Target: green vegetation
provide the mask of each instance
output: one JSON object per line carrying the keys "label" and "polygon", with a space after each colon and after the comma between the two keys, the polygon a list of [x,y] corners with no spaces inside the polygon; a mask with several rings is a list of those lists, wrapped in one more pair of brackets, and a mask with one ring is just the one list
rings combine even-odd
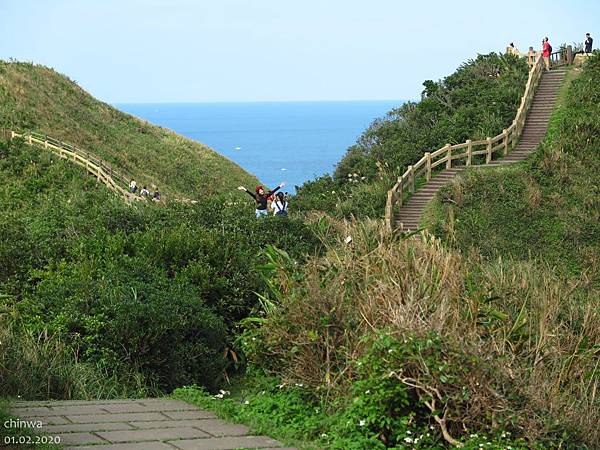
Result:
{"label": "green vegetation", "polygon": [[[259,313],[243,322],[246,329],[238,340],[252,376],[280,378],[289,384],[302,384],[312,395],[312,407],[318,407],[335,422],[315,432],[334,436],[329,448],[348,448],[349,442],[364,442],[359,448],[378,448],[368,440],[378,441],[381,448],[401,448],[405,439],[430,433],[431,440],[424,440],[421,448],[443,447],[447,442],[468,441],[473,434],[513,445],[524,439],[529,447],[594,448],[598,443],[599,402],[595,395],[597,345],[599,338],[598,293],[581,291],[534,264],[508,260],[489,263],[475,256],[465,257],[444,249],[438,240],[406,240],[385,234],[380,223],[364,221],[338,230],[339,242],[329,246],[325,254],[300,267],[282,252],[269,251],[270,267],[279,274],[277,283],[272,283]],[[346,435],[337,429],[349,421],[357,426]],[[346,235],[353,236],[352,246],[343,243]],[[283,415],[288,404],[282,400]]]}
{"label": "green vegetation", "polygon": [[[546,141],[527,163],[503,169],[472,171],[441,193],[428,218],[439,238],[414,239],[386,233],[379,218],[390,180],[425,151],[453,142],[495,134],[511,122],[527,74],[522,60],[492,54],[470,61],[440,83],[426,82],[423,102],[403,106],[369,128],[340,164],[336,173],[303,185],[296,199],[307,220],[270,218],[255,221],[250,201],[206,194],[195,205],[126,205],[76,167],[17,142],[0,145],[0,204],[0,267],[0,395],[30,398],[80,398],[152,395],[167,392],[303,449],[443,449],[458,445],[466,449],[591,449],[600,447],[600,401],[597,394],[600,329],[598,162],[600,58],[596,57],[563,92]],[[231,388],[225,381],[236,374]]]}
{"label": "green vegetation", "polygon": [[230,190],[241,184],[256,185],[256,178],[247,173],[234,163],[205,146],[194,141],[121,112],[107,104],[94,99],[73,81],[49,68],[27,63],[6,62],[0,60],[0,124],[5,128],[40,132],[88,151],[108,162],[125,175],[133,176],[139,185],[156,186],[168,196],[179,198],[199,198]]}
{"label": "green vegetation", "polygon": [[224,197],[205,197],[196,205],[168,205],[162,208],[145,205],[128,206],[79,168],[46,153],[17,142],[0,145],[0,203],[4,206],[0,216],[0,277],[2,337],[0,341],[0,382],[4,395],[20,395],[26,398],[74,398],[138,396],[194,382],[215,390],[233,362],[226,350],[231,347],[233,326],[257,304],[256,294],[265,288],[257,270],[260,249],[268,244],[278,245],[299,258],[316,250],[320,244],[308,227],[294,219],[281,220],[273,217],[260,221],[254,220],[252,205],[244,199],[235,202]]}
{"label": "green vegetation", "polygon": [[575,70],[571,72],[559,98],[559,105],[552,117],[547,135],[539,148],[526,163],[500,170],[473,170],[442,191],[436,203],[431,206],[432,232],[465,253],[474,248],[488,259],[508,256],[521,260],[539,259],[561,274],[568,276],[582,275],[597,287],[600,287],[600,198],[598,187],[600,137],[600,95],[597,88],[600,77],[600,56],[590,60],[579,76]]}
{"label": "green vegetation", "polygon": [[338,164],[333,176],[326,175],[314,181],[305,183],[299,190],[294,202],[300,210],[320,210],[339,217],[361,217],[382,218],[387,192],[409,165],[417,161],[425,152],[437,150],[447,143],[460,143],[468,139],[484,139],[488,136],[494,136],[510,125],[516,113],[527,78],[528,70],[524,61],[511,55],[483,54],[462,65],[451,75],[438,82],[425,81],[421,102],[409,102],[388,113],[386,117],[376,120],[363,134]]}

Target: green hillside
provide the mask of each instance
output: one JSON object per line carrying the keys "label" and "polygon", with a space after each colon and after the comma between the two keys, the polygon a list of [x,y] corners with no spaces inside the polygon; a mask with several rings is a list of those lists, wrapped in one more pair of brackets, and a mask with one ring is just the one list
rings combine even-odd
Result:
{"label": "green hillside", "polygon": [[32,64],[0,61],[0,127],[40,132],[84,149],[107,161],[124,174],[133,176],[140,185],[156,186],[168,195],[181,197],[196,198],[234,188],[241,184],[248,185],[256,184],[257,180],[234,163],[205,146],[161,127],[155,126],[119,111],[111,106],[95,99],[81,88],[75,82],[47,67]]}
{"label": "green hillside", "polygon": [[[248,196],[202,195],[197,204],[168,203],[162,208],[125,204],[78,167],[18,141],[0,144],[0,418],[3,407],[2,397],[45,398],[139,397],[169,392],[298,448],[352,450],[540,449],[594,449],[600,446],[599,356],[600,352],[599,231],[600,57],[595,57],[583,70],[570,72],[544,143],[527,162],[509,168],[474,170],[443,190],[429,212],[431,227],[441,239],[425,236],[421,239],[386,232],[379,216],[390,181],[422,152],[449,142],[493,134],[512,120],[526,79],[526,63],[511,56],[491,54],[469,61],[439,83],[426,81],[422,102],[406,105],[371,126],[338,165],[337,173],[305,184],[294,201],[304,215],[256,220]],[[83,117],[124,117],[125,121],[85,120],[88,139],[116,139],[121,126],[130,131],[131,153],[98,155],[122,159],[123,168],[135,174],[149,170],[133,143],[153,140],[140,131],[146,129],[167,140],[174,135],[126,116],[86,96],[74,84],[46,69],[23,64],[3,64],[2,80],[31,79],[38,73],[62,82],[88,106],[71,105]],[[2,83],[4,119],[24,124],[53,114],[37,112],[23,91],[10,94]],[[63,107],[61,123],[76,126],[75,113]],[[170,192],[188,193],[183,182]],[[232,395],[211,393],[226,388]]]}
{"label": "green hillside", "polygon": [[473,170],[457,180],[439,194],[437,202],[430,206],[430,220],[434,233],[465,253],[474,248],[488,259],[508,256],[523,260],[536,260],[548,265],[562,276],[584,275],[600,288],[600,114],[600,56],[595,56],[583,69],[572,69],[559,95],[558,105],[551,119],[547,135],[535,153],[525,163],[499,170]]}

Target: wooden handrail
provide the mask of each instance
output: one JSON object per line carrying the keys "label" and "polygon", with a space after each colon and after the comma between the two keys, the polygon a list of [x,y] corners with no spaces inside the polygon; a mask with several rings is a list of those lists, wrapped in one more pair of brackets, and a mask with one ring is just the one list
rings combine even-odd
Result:
{"label": "wooden handrail", "polygon": [[112,168],[105,162],[95,156],[72,145],[39,133],[31,132],[18,133],[11,130],[6,130],[6,137],[11,140],[17,138],[21,138],[29,145],[35,145],[40,146],[63,158],[83,167],[111,190],[124,198],[127,202],[138,201],[146,201],[145,197],[135,195],[122,186],[128,186],[129,177],[124,176]]}
{"label": "wooden handrail", "polygon": [[[428,152],[416,163],[408,168],[388,192],[385,210],[385,222],[388,230],[393,231],[395,227],[395,217],[394,208],[402,205],[406,191],[414,191],[414,180],[416,171],[425,166],[428,181],[432,176],[431,170],[440,165],[444,164],[447,169],[451,168],[454,160],[465,159],[465,166],[471,166],[474,161],[472,157],[478,155],[486,155],[485,164],[491,163],[493,154],[501,150],[504,157],[514,148],[523,131],[525,121],[542,74],[543,60],[534,52],[534,59],[532,63],[525,89],[515,117],[511,125],[496,136],[477,141],[467,140],[466,142],[452,145],[448,144],[441,148],[432,152]],[[455,150],[466,149],[464,153],[456,154]],[[554,55],[563,52],[561,51],[551,53]]]}

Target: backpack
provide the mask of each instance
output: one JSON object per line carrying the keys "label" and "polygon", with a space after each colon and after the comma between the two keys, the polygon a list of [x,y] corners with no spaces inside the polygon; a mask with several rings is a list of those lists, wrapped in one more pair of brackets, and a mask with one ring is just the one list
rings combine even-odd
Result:
{"label": "backpack", "polygon": [[287,207],[288,203],[284,201],[283,203],[282,201],[282,209],[279,209],[275,214],[275,215],[280,216],[284,216],[284,217],[288,216]]}
{"label": "backpack", "polygon": [[551,54],[553,50],[551,45],[548,43],[548,52]]}

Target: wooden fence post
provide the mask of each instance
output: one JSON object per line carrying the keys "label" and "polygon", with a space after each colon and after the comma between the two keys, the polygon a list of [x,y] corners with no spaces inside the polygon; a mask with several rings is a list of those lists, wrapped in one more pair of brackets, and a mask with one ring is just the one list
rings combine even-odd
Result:
{"label": "wooden fence post", "polygon": [[391,190],[387,192],[389,193],[388,194],[386,206],[386,213],[385,211],[386,217],[386,225],[389,231],[393,231],[393,225],[394,227],[393,220],[394,220],[393,213],[393,193]]}
{"label": "wooden fence post", "polygon": [[415,191],[415,183],[414,170],[412,165],[410,165],[409,167],[408,165],[409,175],[409,188],[411,193],[414,193]]}
{"label": "wooden fence post", "polygon": [[428,182],[431,178],[431,154],[430,152],[426,152],[425,154],[426,160],[426,179]]}
{"label": "wooden fence post", "polygon": [[505,156],[509,155],[508,154],[509,147],[508,144],[508,133],[507,129],[504,129],[503,131],[504,155]]}
{"label": "wooden fence post", "polygon": [[32,145],[32,138],[31,134],[29,134],[28,139],[28,144],[31,145]]}
{"label": "wooden fence post", "polygon": [[570,66],[573,62],[573,50],[571,45],[568,45],[566,50],[567,54],[567,59],[566,63]]}
{"label": "wooden fence post", "polygon": [[488,164],[491,162],[492,158],[492,141],[490,137],[487,137],[486,158],[486,164]]}
{"label": "wooden fence post", "polygon": [[467,144],[467,158],[466,165],[469,166],[471,165],[472,161],[472,142],[469,138],[466,142]]}
{"label": "wooden fence post", "polygon": [[399,207],[402,207],[403,203],[403,187],[404,181],[402,177],[398,177],[398,181],[399,185],[398,193],[396,195],[398,196],[398,200]]}
{"label": "wooden fence post", "polygon": [[447,153],[446,154],[446,169],[451,169],[452,165],[452,148],[450,144],[446,144]]}

